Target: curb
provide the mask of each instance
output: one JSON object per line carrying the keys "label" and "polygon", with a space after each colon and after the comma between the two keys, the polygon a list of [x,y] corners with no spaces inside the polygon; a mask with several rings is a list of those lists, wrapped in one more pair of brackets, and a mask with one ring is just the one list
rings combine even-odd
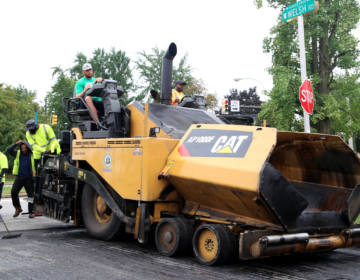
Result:
{"label": "curb", "polygon": [[[2,194],[2,198],[11,198],[11,194]],[[27,193],[19,193],[19,197],[27,197]]]}

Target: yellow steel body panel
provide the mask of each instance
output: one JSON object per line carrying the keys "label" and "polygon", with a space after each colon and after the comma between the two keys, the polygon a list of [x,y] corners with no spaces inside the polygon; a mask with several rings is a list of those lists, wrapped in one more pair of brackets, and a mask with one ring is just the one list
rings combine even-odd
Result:
{"label": "yellow steel body panel", "polygon": [[[268,226],[281,230],[280,224],[259,196],[260,173],[276,144],[277,129],[271,128],[261,128],[249,126],[209,125],[193,125],[183,137],[169,157],[166,168],[169,179],[185,199],[192,210],[196,209],[195,215],[220,220],[234,220],[257,226]],[[217,141],[222,134],[229,134],[236,135],[238,131],[245,133],[252,134],[252,141],[243,157],[231,156],[226,143],[222,149],[219,143],[225,143],[227,138]],[[194,149],[195,156],[181,156],[180,151],[186,144],[189,149],[194,141],[190,136],[197,133],[195,130],[201,130],[198,134],[207,137],[198,140],[211,143],[205,144],[210,148],[199,153]],[[212,157],[211,150],[216,148],[225,156],[219,155]],[[235,141],[231,146],[234,151],[237,145]],[[218,135],[212,139],[214,132]],[[200,156],[204,152],[207,156]],[[185,205],[184,212],[188,211]]]}
{"label": "yellow steel body panel", "polygon": [[[127,108],[131,111],[130,126],[130,137],[138,137],[140,136],[147,137],[149,136],[150,128],[157,127],[159,127],[144,114],[148,112],[142,112],[137,109],[134,105],[128,105]],[[172,136],[167,134],[162,130],[160,128],[160,133],[157,134],[157,138],[161,138],[172,139]],[[147,123],[144,128],[144,126],[145,120],[147,120]]]}
{"label": "yellow steel body panel", "polygon": [[162,191],[169,182],[165,179],[159,181],[158,176],[162,169],[166,164],[167,158],[179,141],[170,139],[152,138],[145,138],[104,139],[92,139],[74,140],[73,145],[72,159],[80,161],[85,161],[117,192],[122,198],[126,199],[146,201],[157,201]]}

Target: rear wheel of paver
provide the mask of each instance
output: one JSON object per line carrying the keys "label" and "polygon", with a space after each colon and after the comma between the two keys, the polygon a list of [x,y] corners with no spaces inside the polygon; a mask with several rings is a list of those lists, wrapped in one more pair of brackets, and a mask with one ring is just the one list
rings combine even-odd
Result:
{"label": "rear wheel of paver", "polygon": [[155,231],[155,239],[156,245],[159,251],[162,255],[171,257],[172,256],[180,255],[191,249],[191,244],[194,231],[193,227],[185,219],[175,218],[163,218],[158,224]]}
{"label": "rear wheel of paver", "polygon": [[236,245],[234,236],[230,229],[224,225],[216,224],[204,224],[197,229],[194,235],[193,242],[193,250],[196,257],[200,263],[207,265],[215,265],[224,263],[234,256],[235,249]]}
{"label": "rear wheel of paver", "polygon": [[[120,238],[123,234],[125,230],[125,224],[119,220],[109,207],[104,200],[89,184],[85,184],[82,195],[82,214],[85,226],[89,234],[93,237],[97,239],[108,241],[113,240]],[[110,190],[110,193],[121,209],[123,202],[119,195]]]}

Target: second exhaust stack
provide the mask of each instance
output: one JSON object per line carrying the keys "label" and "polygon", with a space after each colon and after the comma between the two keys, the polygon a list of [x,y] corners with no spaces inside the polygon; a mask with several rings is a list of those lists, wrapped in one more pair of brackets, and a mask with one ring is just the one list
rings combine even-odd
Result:
{"label": "second exhaust stack", "polygon": [[172,89],[172,80],[173,64],[173,60],[177,53],[177,48],[175,43],[171,43],[169,47],[165,53],[163,57],[162,67],[161,86],[161,103],[167,105],[171,105]]}

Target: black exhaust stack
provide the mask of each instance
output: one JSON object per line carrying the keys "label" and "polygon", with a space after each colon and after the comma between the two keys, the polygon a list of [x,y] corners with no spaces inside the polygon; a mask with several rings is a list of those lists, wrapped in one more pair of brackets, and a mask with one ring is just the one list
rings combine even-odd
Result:
{"label": "black exhaust stack", "polygon": [[171,105],[172,87],[172,80],[173,64],[173,60],[177,53],[177,48],[175,43],[171,43],[169,47],[165,53],[163,57],[162,67],[161,88],[161,103],[167,105]]}

